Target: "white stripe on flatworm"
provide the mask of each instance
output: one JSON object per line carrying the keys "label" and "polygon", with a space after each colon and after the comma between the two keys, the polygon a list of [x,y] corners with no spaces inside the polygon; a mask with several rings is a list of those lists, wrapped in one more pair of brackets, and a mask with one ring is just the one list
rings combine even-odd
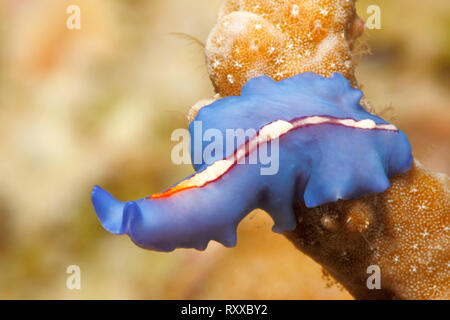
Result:
{"label": "white stripe on flatworm", "polygon": [[[330,124],[334,124],[356,129],[371,130],[399,131],[393,124],[376,124],[372,119],[366,119],[358,121],[351,119],[342,119],[324,116],[310,116],[294,120],[290,122],[282,120],[275,121],[261,128],[256,136],[250,139],[247,143],[240,146],[232,155],[225,159],[216,161],[204,170],[196,174],[189,179],[182,182],[172,189],[182,190],[189,188],[202,187],[211,182],[220,178],[236,164],[250,153],[254,151],[262,144],[279,138],[290,131],[304,127],[313,125]],[[164,193],[172,192],[169,190]]]}
{"label": "white stripe on flatworm", "polygon": [[356,121],[353,119],[341,119],[323,116],[312,116],[293,121],[293,125],[295,129],[296,129],[302,126],[324,124],[336,124],[348,127],[358,129],[371,130],[375,130],[398,131],[397,127],[391,124],[376,124],[372,119],[367,119]]}

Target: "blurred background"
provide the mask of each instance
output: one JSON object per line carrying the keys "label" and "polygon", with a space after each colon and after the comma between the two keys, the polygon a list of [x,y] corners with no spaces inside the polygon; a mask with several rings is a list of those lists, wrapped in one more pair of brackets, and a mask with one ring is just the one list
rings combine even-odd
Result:
{"label": "blurred background", "polygon": [[[270,232],[272,222],[264,212],[254,212],[239,226],[238,245],[235,249],[226,249],[214,243],[203,253],[190,250],[178,250],[169,254],[155,253],[139,249],[126,237],[113,236],[101,228],[90,204],[90,192],[93,185],[99,184],[123,200],[137,199],[162,190],[194,171],[190,166],[175,166],[170,159],[172,130],[187,126],[186,112],[196,101],[214,95],[208,78],[201,47],[194,42],[170,33],[182,32],[204,41],[215,22],[221,0],[1,0],[0,5],[0,298],[5,299],[130,299],[351,299],[350,295],[323,274],[320,266],[294,248],[284,237]],[[357,2],[358,12],[363,19],[367,18],[366,8],[373,3],[382,9],[382,30],[367,30],[366,41],[371,53],[360,57],[358,77],[368,98],[381,114],[405,131],[413,144],[415,156],[430,169],[450,174],[450,1],[399,0],[393,1],[371,0]],[[66,28],[67,6],[73,4],[81,7],[81,31]],[[68,290],[66,269],[70,264],[81,267],[81,290]]]}

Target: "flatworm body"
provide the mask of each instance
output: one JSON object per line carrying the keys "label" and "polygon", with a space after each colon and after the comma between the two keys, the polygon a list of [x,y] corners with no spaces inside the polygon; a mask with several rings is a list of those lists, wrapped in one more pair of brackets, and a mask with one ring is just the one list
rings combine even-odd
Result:
{"label": "flatworm body", "polygon": [[[200,110],[190,128],[192,143],[191,153],[196,173],[163,192],[144,199],[125,203],[115,200],[110,194],[98,187],[92,191],[92,200],[98,217],[105,229],[116,234],[128,234],[135,243],[144,248],[161,251],[171,251],[177,248],[195,248],[201,250],[206,248],[210,240],[215,240],[229,247],[236,245],[236,230],[239,223],[248,213],[257,208],[265,209],[272,217],[275,223],[273,230],[280,233],[293,230],[297,225],[291,204],[296,200],[304,201],[308,208],[343,199],[359,198],[369,193],[384,191],[389,185],[389,177],[409,170],[412,162],[411,147],[406,136],[393,125],[376,116],[369,113],[359,104],[362,94],[359,90],[351,88],[345,77],[337,73],[330,78],[324,78],[313,73],[305,73],[277,82],[267,77],[258,77],[247,82],[242,89],[241,96],[224,98]],[[224,152],[206,153],[207,144],[201,135],[209,129],[222,133],[222,146],[227,145],[227,131],[255,132],[239,145]],[[276,162],[276,173],[263,174],[266,164],[259,160],[250,165],[246,160],[274,143],[278,144],[277,155],[271,155]],[[197,131],[199,123],[203,130]]]}

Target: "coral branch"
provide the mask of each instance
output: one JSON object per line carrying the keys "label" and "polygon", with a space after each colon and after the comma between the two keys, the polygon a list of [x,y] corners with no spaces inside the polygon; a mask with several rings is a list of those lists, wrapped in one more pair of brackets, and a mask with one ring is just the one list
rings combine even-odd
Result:
{"label": "coral branch", "polygon": [[[449,264],[450,257],[449,238],[449,221],[450,203],[449,180],[447,176],[429,172],[416,163],[411,171],[391,179],[391,186],[385,193],[369,195],[359,200],[343,201],[308,210],[303,203],[294,203],[298,220],[297,230],[285,234],[297,247],[321,264],[331,275],[345,286],[356,298],[439,299],[450,297],[448,285],[450,281]],[[352,52],[356,39],[363,33],[364,24],[356,14],[353,0],[326,0],[322,1],[302,0],[227,0],[220,10],[218,22],[210,34],[205,49],[209,73],[216,92],[221,96],[238,95],[243,84],[254,76],[267,75],[279,80],[307,71],[311,71],[327,77],[338,71],[346,76],[354,87],[359,87],[354,74],[355,63]],[[367,269],[372,264],[381,268],[382,290],[369,290],[366,285]],[[368,102],[364,98],[362,103],[369,111],[373,111]],[[192,111],[192,118],[203,104],[199,104]]]}
{"label": "coral branch", "polygon": [[356,86],[351,49],[355,40],[363,31],[363,22],[357,17],[352,1],[273,1],[243,0],[243,1],[227,1],[220,10],[218,23],[209,36],[206,46],[206,53],[210,77],[217,92],[223,96],[238,95],[243,84],[252,77],[263,75],[271,75],[276,81],[307,71],[314,72],[327,77],[338,71],[348,78],[352,85]]}
{"label": "coral branch", "polygon": [[[450,260],[450,252],[448,244],[449,227],[449,194],[450,179],[446,176],[429,172],[416,163],[411,171],[391,179],[391,186],[385,193],[369,195],[359,200],[343,201],[308,210],[301,202],[296,204],[298,223],[295,231],[286,235],[298,248],[309,255],[323,266],[331,275],[345,286],[351,294],[360,299],[385,298],[408,299],[449,299],[449,281],[448,264]],[[373,265],[380,266],[382,290],[369,290],[366,285],[368,275],[367,268]]]}

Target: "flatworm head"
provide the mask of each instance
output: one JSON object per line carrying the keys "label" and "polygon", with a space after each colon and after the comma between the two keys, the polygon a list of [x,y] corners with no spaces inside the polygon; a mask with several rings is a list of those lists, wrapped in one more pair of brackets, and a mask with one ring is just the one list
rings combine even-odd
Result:
{"label": "flatworm head", "polygon": [[[274,220],[274,232],[292,231],[296,225],[292,204],[296,201],[303,201],[308,208],[343,199],[357,198],[373,192],[383,192],[389,185],[389,177],[409,170],[412,161],[411,148],[406,136],[393,125],[366,111],[359,103],[362,95],[360,91],[352,88],[344,76],[336,73],[330,78],[324,78],[313,73],[305,73],[277,82],[268,77],[261,77],[250,80],[242,89],[241,96],[224,98],[202,108],[190,125],[191,141],[191,153],[196,173],[163,192],[140,200],[127,203],[119,202],[98,187],[94,189],[92,198],[98,217],[106,229],[117,234],[127,233],[138,245],[152,250],[170,251],[178,247],[204,249],[210,240],[216,240],[227,246],[235,246],[237,224],[252,210],[258,208],[266,210]],[[219,133],[214,139],[222,139],[218,145],[227,146],[228,132],[248,132],[243,142],[235,144],[234,137],[231,148],[221,148],[222,152],[204,152],[210,146],[203,136],[207,129]],[[245,161],[264,150],[270,149],[275,170],[265,175],[267,164],[258,157],[253,165]]]}

